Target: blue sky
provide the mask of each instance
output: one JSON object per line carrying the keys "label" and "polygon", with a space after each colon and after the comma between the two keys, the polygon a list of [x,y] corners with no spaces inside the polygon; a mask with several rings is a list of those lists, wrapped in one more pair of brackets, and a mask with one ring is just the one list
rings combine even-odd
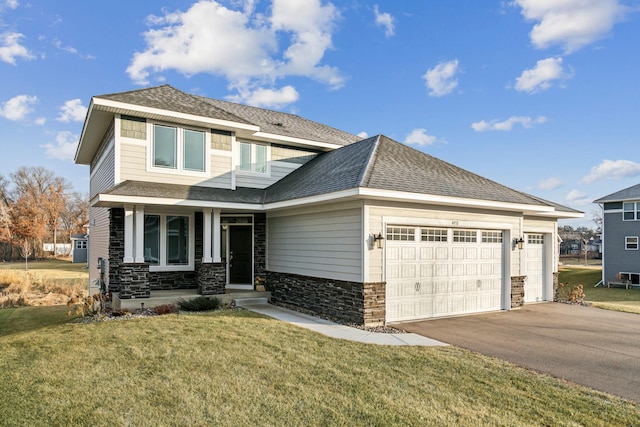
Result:
{"label": "blue sky", "polygon": [[43,166],[72,181],[75,191],[88,191],[88,167],[74,165],[73,157],[90,97],[167,83],[186,92],[290,112],[357,134],[372,136],[381,133],[456,165],[516,189],[584,211],[586,219],[563,221],[568,225],[593,227],[592,216],[598,209],[592,200],[640,182],[640,0],[575,0],[453,1],[431,0],[329,1],[321,0],[223,1],[164,0],[151,2],[124,1],[96,2],[25,0],[0,0],[0,174],[7,175],[21,166]]}

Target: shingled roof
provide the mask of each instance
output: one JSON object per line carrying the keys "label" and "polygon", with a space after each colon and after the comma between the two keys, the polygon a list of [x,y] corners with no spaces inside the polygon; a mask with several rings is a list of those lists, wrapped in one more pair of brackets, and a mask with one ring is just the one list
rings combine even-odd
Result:
{"label": "shingled roof", "polygon": [[346,145],[362,139],[357,136],[320,123],[291,114],[219,100],[212,99],[183,92],[169,85],[164,85],[125,92],[95,96],[94,98],[111,100],[129,104],[194,115],[250,125],[258,126],[261,132],[282,136],[297,138],[339,145]]}
{"label": "shingled roof", "polygon": [[354,188],[362,188],[397,191],[402,192],[499,202],[552,207],[563,212],[579,212],[570,208],[520,192],[470,172],[400,143],[385,136],[379,135],[321,155],[266,189],[265,203],[269,203],[319,195]]}
{"label": "shingled roof", "polygon": [[640,200],[640,184],[635,185],[619,191],[603,197],[594,201],[594,203],[599,203],[619,201],[630,200],[634,199],[636,200]]}

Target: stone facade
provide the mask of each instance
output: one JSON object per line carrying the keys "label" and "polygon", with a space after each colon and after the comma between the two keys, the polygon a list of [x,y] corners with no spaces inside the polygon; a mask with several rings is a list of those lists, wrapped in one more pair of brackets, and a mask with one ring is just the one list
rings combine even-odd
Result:
{"label": "stone facade", "polygon": [[118,294],[121,299],[138,298],[146,298],[150,297],[149,272],[149,263],[129,263],[120,265],[119,274],[121,282]]}
{"label": "stone facade", "polygon": [[224,294],[226,285],[226,265],[223,263],[201,263],[197,270],[197,275],[198,293],[202,295],[209,295]]}
{"label": "stone facade", "polygon": [[524,304],[524,285],[525,287],[526,276],[512,276],[511,279],[511,308],[521,308]]}
{"label": "stone facade", "polygon": [[347,322],[361,325],[372,326],[384,324],[385,320],[385,283],[359,283],[267,271],[267,288],[270,292],[274,301],[292,305]]}
{"label": "stone facade", "polygon": [[120,266],[124,256],[124,209],[120,208],[111,208],[109,212],[109,249],[108,276],[109,292],[119,292],[121,283]]}
{"label": "stone facade", "polygon": [[559,272],[554,272],[553,275],[553,301],[556,302],[558,301],[558,297],[559,279]]}
{"label": "stone facade", "polygon": [[266,214],[262,213],[254,214],[254,223],[253,227],[254,233],[254,276],[256,277],[260,276],[265,278],[266,272]]}

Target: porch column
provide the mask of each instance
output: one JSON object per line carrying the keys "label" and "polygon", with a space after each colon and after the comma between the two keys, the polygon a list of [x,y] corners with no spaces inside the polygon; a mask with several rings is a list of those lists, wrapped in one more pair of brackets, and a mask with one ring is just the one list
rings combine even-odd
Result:
{"label": "porch column", "polygon": [[135,263],[145,263],[144,254],[144,206],[136,206],[135,209]]}
{"label": "porch column", "polygon": [[203,255],[202,263],[211,263],[213,260],[211,256],[211,243],[212,239],[211,228],[211,221],[212,209],[203,209]]}
{"label": "porch column", "polygon": [[218,263],[222,262],[221,255],[221,230],[220,223],[221,209],[213,209],[213,262]]}
{"label": "porch column", "polygon": [[134,252],[134,208],[130,205],[126,205],[124,208],[125,217],[124,220],[124,254],[123,263],[133,263],[134,261],[133,250]]}

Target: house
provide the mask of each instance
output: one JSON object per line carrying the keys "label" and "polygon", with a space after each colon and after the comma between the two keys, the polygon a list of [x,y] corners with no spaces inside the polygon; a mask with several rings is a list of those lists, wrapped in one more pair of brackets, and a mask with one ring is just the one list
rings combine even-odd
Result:
{"label": "house", "polygon": [[601,238],[602,242],[603,273],[602,278],[604,284],[611,282],[628,281],[634,285],[640,285],[640,183],[593,201],[600,205],[603,213],[602,230]]}
{"label": "house", "polygon": [[196,96],[167,85],[92,97],[75,157],[76,163],[90,165],[90,278],[98,280],[101,266],[107,287],[115,299],[146,298],[162,290],[197,289],[200,294],[212,295],[252,289],[257,278],[266,280],[272,299],[359,324],[372,325],[423,318],[511,309],[525,302],[553,301],[557,274],[557,219],[583,216],[578,211],[516,191],[380,135],[365,139],[298,116]]}
{"label": "house", "polygon": [[87,251],[88,235],[83,233],[78,233],[71,236],[71,244],[72,248],[71,251],[72,259],[72,263],[87,263]]}

